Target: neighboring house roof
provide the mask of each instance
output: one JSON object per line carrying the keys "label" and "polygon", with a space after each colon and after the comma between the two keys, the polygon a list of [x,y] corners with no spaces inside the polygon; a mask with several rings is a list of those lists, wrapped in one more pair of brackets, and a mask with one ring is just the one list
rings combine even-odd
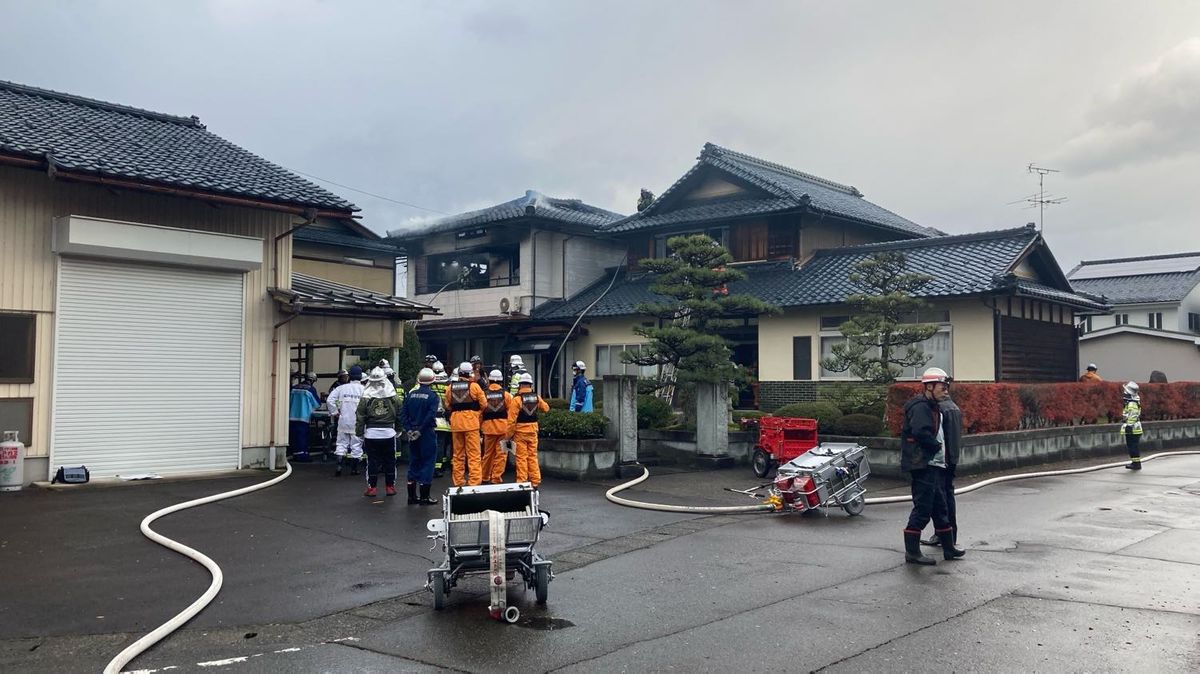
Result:
{"label": "neighboring house roof", "polygon": [[400,255],[404,254],[404,248],[393,243],[379,239],[340,233],[324,229],[312,227],[306,227],[296,231],[293,235],[296,240],[316,244],[337,246],[390,254]]}
{"label": "neighboring house roof", "polygon": [[206,130],[197,117],[174,116],[23,85],[0,81],[0,153],[45,162],[49,169],[69,178],[71,174],[122,179],[141,183],[347,213],[359,210],[355,205],[289,171],[243,149]]}
{"label": "neighboring house roof", "polygon": [[1163,339],[1188,342],[1200,347],[1200,335],[1166,330],[1160,330],[1147,327],[1127,324],[1116,326],[1112,326],[1095,330],[1080,335],[1080,341],[1087,341],[1109,337],[1122,334],[1130,334]]}
{"label": "neighboring house roof", "polygon": [[624,215],[593,206],[576,199],[566,199],[550,197],[534,190],[527,190],[524,196],[493,206],[429,221],[417,227],[390,231],[389,238],[406,239],[470,227],[523,218],[538,218],[564,224],[596,228],[620,220]]}
{"label": "neighboring house roof", "polygon": [[[926,298],[947,297],[1009,292],[1058,301],[1089,310],[1102,311],[1107,307],[1097,299],[1045,284],[1015,277],[1011,272],[1027,254],[1043,242],[1034,228],[1023,227],[1009,230],[881,243],[822,250],[796,271],[787,263],[764,263],[739,267],[749,278],[730,285],[730,293],[744,293],[780,307],[841,304],[851,295],[860,291],[848,278],[853,266],[876,252],[897,251],[905,253],[909,270],[931,274],[934,278],[920,295]],[[620,282],[587,313],[589,317],[631,315],[637,303],[671,300],[651,293],[654,276],[644,276]],[[568,301],[547,303],[533,312],[536,319],[557,320],[576,316],[604,292],[612,276],[603,279]]]}
{"label": "neighboring house roof", "polygon": [[365,314],[397,315],[414,318],[438,313],[438,309],[418,302],[299,273],[292,272],[292,289],[270,289],[271,294],[276,300],[293,305],[302,305],[301,313],[312,311],[354,312]]}
{"label": "neighboring house roof", "polygon": [[1200,253],[1193,252],[1176,254],[1084,261],[1068,274],[1072,287],[1082,292],[1103,296],[1113,305],[1180,302],[1200,283]]}
{"label": "neighboring house roof", "polygon": [[[713,220],[806,208],[818,212],[842,217],[913,236],[926,237],[944,234],[938,230],[922,226],[864,199],[859,189],[706,142],[695,166],[659,196],[644,210],[605,227],[602,231],[618,233],[670,225]],[[766,192],[770,198],[733,197],[671,210],[665,208],[682,186],[696,174],[707,167],[717,169]]]}

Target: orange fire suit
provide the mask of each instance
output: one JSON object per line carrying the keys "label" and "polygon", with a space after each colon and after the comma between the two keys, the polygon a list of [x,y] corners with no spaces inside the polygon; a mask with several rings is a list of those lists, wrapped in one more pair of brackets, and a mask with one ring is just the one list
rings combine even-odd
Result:
{"label": "orange fire suit", "polygon": [[486,398],[481,388],[468,377],[453,382],[448,385],[444,401],[445,408],[449,416],[452,439],[452,481],[455,486],[469,485],[474,486],[482,483],[482,473],[480,463],[480,420],[481,412],[486,403]]}
{"label": "orange fire suit", "polygon": [[540,484],[541,478],[537,455],[538,439],[538,414],[549,411],[549,406],[528,384],[519,388],[517,395],[510,400],[508,411],[508,437],[516,443],[516,482],[530,482],[535,489]]}
{"label": "orange fire suit", "polygon": [[486,402],[481,413],[481,424],[484,448],[482,473],[484,480],[495,484],[502,483],[508,456],[500,444],[507,437],[509,406],[512,396],[498,383],[489,383],[485,396]]}

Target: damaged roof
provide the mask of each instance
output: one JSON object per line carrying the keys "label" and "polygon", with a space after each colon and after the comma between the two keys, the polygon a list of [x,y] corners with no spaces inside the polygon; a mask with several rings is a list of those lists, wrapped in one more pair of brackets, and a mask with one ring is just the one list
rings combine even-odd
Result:
{"label": "damaged roof", "polygon": [[619,220],[625,216],[587,204],[580,200],[550,197],[534,190],[527,190],[524,196],[499,204],[430,221],[416,227],[389,231],[389,238],[404,239],[511,220],[526,218],[537,218],[569,225],[576,225],[594,229]]}

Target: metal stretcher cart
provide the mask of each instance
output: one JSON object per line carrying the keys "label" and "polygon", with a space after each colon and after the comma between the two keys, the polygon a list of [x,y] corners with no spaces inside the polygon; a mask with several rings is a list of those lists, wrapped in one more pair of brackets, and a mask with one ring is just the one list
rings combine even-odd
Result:
{"label": "metal stretcher cart", "polygon": [[521,483],[452,488],[443,496],[443,518],[429,520],[427,527],[436,546],[440,543],[446,555],[442,565],[429,570],[426,587],[433,592],[434,609],[443,609],[446,596],[463,576],[469,574],[487,574],[491,598],[489,612],[493,618],[514,622],[520,617],[516,606],[507,606],[506,583],[519,573],[526,588],[534,588],[537,604],[547,602],[548,584],[553,578],[551,561],[543,558],[534,549],[541,530],[549,521],[549,515],[539,509],[538,493],[526,482]]}

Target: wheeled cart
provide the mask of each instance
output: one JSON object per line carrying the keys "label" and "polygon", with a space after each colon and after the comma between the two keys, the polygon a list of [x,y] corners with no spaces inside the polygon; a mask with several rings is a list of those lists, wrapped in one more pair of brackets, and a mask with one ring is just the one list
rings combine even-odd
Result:
{"label": "wheeled cart", "polygon": [[506,600],[507,582],[519,574],[527,588],[534,588],[537,604],[543,604],[547,601],[549,581],[553,579],[552,562],[541,557],[534,549],[541,530],[549,522],[549,515],[539,509],[538,492],[526,481],[522,483],[450,488],[443,498],[443,518],[428,521],[427,527],[436,546],[440,543],[445,553],[443,564],[428,571],[427,588],[433,592],[433,608],[440,610],[449,591],[466,574],[487,574],[491,598],[489,612],[493,618],[514,622],[520,617],[517,607],[509,607]]}
{"label": "wheeled cart", "polygon": [[866,448],[855,443],[823,443],[779,467],[774,481],[771,485],[768,500],[778,511],[800,511],[830,507],[840,507],[851,516],[860,514],[865,506],[865,489],[863,483],[871,471],[866,456]]}

